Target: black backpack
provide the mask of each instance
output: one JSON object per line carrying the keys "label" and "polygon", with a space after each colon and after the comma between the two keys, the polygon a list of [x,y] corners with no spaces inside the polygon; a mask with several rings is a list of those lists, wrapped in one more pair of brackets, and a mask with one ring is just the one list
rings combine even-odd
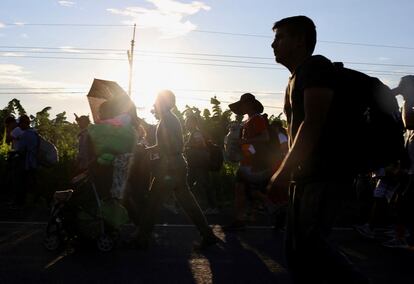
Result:
{"label": "black backpack", "polygon": [[404,151],[403,125],[397,101],[389,87],[382,83],[379,79],[351,69],[345,68],[342,63],[334,63],[335,69],[337,73],[336,79],[337,79],[335,92],[337,100],[338,118],[342,125],[343,129],[348,132],[342,134],[353,137],[352,141],[347,141],[346,149],[344,151],[352,161],[351,167],[358,173],[366,172],[385,167],[401,159]]}

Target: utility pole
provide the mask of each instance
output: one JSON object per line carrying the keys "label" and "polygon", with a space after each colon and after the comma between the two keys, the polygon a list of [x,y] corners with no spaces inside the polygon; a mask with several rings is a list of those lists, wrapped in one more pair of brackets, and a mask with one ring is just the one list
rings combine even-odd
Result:
{"label": "utility pole", "polygon": [[129,80],[128,95],[131,96],[132,92],[132,84],[133,66],[133,60],[134,52],[135,40],[136,24],[134,24],[133,35],[133,37],[131,41],[131,49],[127,51],[128,58],[130,70],[129,75]]}

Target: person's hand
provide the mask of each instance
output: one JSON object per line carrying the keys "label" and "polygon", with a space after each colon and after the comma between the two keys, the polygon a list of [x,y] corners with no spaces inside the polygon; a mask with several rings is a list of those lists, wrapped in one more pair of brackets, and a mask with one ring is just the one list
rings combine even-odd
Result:
{"label": "person's hand", "polygon": [[277,188],[287,184],[289,182],[290,176],[290,171],[288,171],[285,167],[281,166],[273,175],[270,180],[266,188],[267,192],[271,192],[273,188]]}

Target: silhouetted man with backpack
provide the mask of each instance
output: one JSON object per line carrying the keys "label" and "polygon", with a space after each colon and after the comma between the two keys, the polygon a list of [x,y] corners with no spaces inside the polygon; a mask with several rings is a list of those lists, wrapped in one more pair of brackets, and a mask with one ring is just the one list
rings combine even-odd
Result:
{"label": "silhouetted man with backpack", "polygon": [[17,207],[22,207],[26,205],[26,198],[28,193],[37,194],[36,185],[36,179],[38,164],[38,156],[37,158],[39,143],[38,135],[36,130],[30,127],[30,119],[26,114],[19,117],[19,127],[21,128],[22,132],[18,139],[16,150],[18,157],[18,161],[14,171],[15,179],[17,184],[16,189],[16,203]]}
{"label": "silhouetted man with backpack", "polygon": [[369,283],[367,279],[357,272],[340,252],[331,247],[327,239],[332,227],[343,192],[351,189],[353,174],[341,158],[342,148],[337,144],[341,137],[336,122],[338,121],[335,113],[338,107],[335,95],[335,66],[326,58],[320,55],[312,56],[316,43],[316,30],[313,21],[303,15],[282,19],[274,24],[275,38],[272,45],[277,62],[285,66],[291,73],[286,91],[284,111],[287,117],[290,150],[279,169],[272,177],[269,187],[276,187],[288,179],[292,181],[289,191],[289,206],[286,243],[286,254],[289,268],[295,283],[345,283]]}

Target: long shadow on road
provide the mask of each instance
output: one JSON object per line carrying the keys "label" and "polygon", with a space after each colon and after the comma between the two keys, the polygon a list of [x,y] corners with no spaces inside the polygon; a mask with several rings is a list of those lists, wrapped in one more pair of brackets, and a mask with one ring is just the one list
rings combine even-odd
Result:
{"label": "long shadow on road", "polygon": [[[100,253],[93,246],[87,247],[76,247],[71,251],[65,251],[58,253],[49,252],[42,248],[41,243],[44,226],[24,224],[26,225],[9,225],[0,229],[0,233],[6,233],[4,237],[0,237],[0,283],[137,283],[289,283],[287,274],[280,261],[281,252],[272,244],[279,242],[263,230],[258,231],[253,230],[239,234],[224,234],[218,225],[214,231],[224,240],[220,244],[199,253],[193,249],[193,241],[198,239],[198,233],[193,227],[183,226],[173,226],[157,227],[155,240],[148,250],[138,250],[127,247],[120,247],[109,253]],[[255,240],[266,243],[268,248],[267,255],[259,252],[252,244]],[[124,234],[128,235],[133,228],[127,227]]]}

